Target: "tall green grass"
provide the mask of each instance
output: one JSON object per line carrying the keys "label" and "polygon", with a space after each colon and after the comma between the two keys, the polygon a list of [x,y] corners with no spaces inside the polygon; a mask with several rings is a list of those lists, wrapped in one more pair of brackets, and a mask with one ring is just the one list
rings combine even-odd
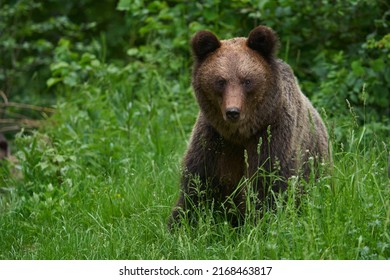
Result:
{"label": "tall green grass", "polygon": [[[102,80],[92,80],[73,89],[66,89],[58,103],[56,115],[49,119],[40,131],[30,135],[21,133],[15,140],[14,151],[20,162],[15,165],[3,163],[1,167],[0,222],[0,259],[390,259],[390,183],[386,173],[389,137],[367,133],[364,128],[357,128],[353,123],[327,120],[344,133],[342,138],[334,137],[331,129],[331,144],[333,148],[333,172],[320,177],[318,181],[310,181],[305,186],[306,193],[298,207],[291,199],[278,204],[275,211],[265,213],[263,218],[255,223],[250,221],[238,228],[233,228],[220,216],[214,214],[211,208],[199,212],[199,222],[195,225],[184,225],[172,233],[167,230],[167,221],[179,192],[180,164],[198,109],[190,91],[188,75],[172,82],[166,80],[157,73],[149,72],[138,84],[131,80],[116,82],[107,77]],[[291,185],[299,183],[292,180]]]}

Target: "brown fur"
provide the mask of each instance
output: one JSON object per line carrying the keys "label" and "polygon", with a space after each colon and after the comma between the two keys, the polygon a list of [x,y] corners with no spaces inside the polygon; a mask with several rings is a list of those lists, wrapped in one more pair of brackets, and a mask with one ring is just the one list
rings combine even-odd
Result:
{"label": "brown fur", "polygon": [[[275,56],[278,40],[273,30],[264,26],[260,26],[251,31],[248,38],[236,38],[221,41],[209,31],[200,31],[192,38],[192,47],[194,55],[193,86],[200,110],[183,163],[183,171],[180,196],[170,220],[170,226],[180,219],[180,213],[191,212],[191,207],[196,207],[201,200],[208,199],[220,204],[231,196],[242,217],[245,215],[245,195],[248,190],[242,189],[237,191],[237,187],[243,178],[254,178],[262,172],[276,172],[285,180],[272,183],[265,180],[257,180],[253,185],[260,201],[264,201],[270,189],[277,191],[283,190],[287,187],[286,180],[293,175],[297,175],[302,169],[304,178],[308,177],[310,173],[308,158],[312,155],[316,160],[328,158],[328,138],[326,129],[318,113],[301,91],[290,67]],[[199,196],[198,191],[205,193],[205,197]],[[276,162],[280,166],[275,169]]]}
{"label": "brown fur", "polygon": [[0,134],[0,160],[7,158],[10,154],[8,144],[8,142],[4,135],[1,132]]}

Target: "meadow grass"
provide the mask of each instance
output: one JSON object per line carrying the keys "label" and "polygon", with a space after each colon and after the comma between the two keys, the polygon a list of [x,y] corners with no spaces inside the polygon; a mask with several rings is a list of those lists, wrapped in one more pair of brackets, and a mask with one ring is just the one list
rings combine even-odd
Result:
{"label": "meadow grass", "polygon": [[[109,86],[99,81],[78,87],[76,92],[68,90],[59,99],[56,113],[41,130],[33,134],[21,133],[15,140],[14,151],[19,161],[15,166],[4,163],[1,167],[0,220],[0,259],[390,259],[390,184],[387,175],[388,138],[374,135],[367,136],[365,130],[348,123],[334,123],[345,132],[343,141],[331,137],[333,152],[333,171],[305,184],[305,193],[298,208],[293,199],[278,204],[275,211],[265,213],[263,218],[255,223],[249,220],[242,227],[233,228],[220,216],[214,214],[212,208],[199,211],[197,225],[185,224],[172,233],[167,230],[167,221],[179,192],[180,164],[198,109],[190,91],[188,77],[170,83],[156,73],[149,73],[145,79],[149,83],[141,86],[125,82]],[[298,183],[292,179],[291,186]],[[294,196],[292,191],[286,196]]]}

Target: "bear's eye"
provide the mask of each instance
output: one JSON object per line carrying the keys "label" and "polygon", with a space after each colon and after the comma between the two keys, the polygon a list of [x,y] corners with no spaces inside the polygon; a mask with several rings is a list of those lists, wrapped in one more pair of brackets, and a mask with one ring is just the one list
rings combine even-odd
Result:
{"label": "bear's eye", "polygon": [[224,79],[218,79],[216,83],[217,87],[221,89],[225,87],[226,83],[226,80]]}
{"label": "bear's eye", "polygon": [[247,79],[246,78],[243,82],[244,86],[249,87],[251,84],[252,83],[251,80]]}

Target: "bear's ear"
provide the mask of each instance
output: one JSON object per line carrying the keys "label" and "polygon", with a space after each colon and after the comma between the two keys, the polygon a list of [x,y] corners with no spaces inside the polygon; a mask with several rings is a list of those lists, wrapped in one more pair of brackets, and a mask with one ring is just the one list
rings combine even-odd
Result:
{"label": "bear's ear", "polygon": [[278,38],[275,32],[271,28],[264,26],[258,26],[250,32],[247,41],[247,46],[252,49],[260,53],[264,58],[268,59],[272,57],[275,53],[278,46]]}
{"label": "bear's ear", "polygon": [[221,45],[220,41],[218,39],[212,32],[208,31],[198,31],[194,36],[191,41],[192,48],[195,58],[199,61],[205,59],[208,54],[214,51],[220,47]]}

